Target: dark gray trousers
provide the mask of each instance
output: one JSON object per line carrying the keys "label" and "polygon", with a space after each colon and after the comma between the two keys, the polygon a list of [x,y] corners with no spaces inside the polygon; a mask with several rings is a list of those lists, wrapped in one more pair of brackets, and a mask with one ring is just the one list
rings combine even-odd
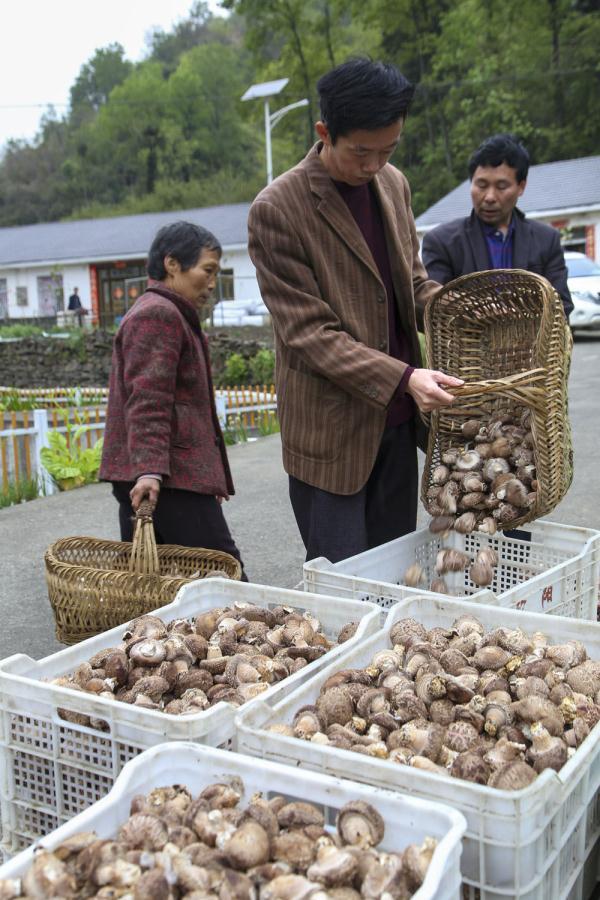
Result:
{"label": "dark gray trousers", "polygon": [[293,477],[289,476],[289,489],[292,506],[305,547],[307,561],[322,555],[333,563],[385,543],[415,530],[418,498],[418,471],[414,423],[412,421],[385,430],[372,472],[363,488],[357,493],[350,495],[338,495],[309,485]]}
{"label": "dark gray trousers", "polygon": [[[234,557],[243,565],[239,551],[230,532],[220,504],[214,496],[201,494],[195,492],[163,487],[160,492],[153,519],[156,540],[157,544],[174,544],[186,547],[196,547],[227,552]],[[133,537],[134,515],[129,496],[133,483],[112,482],[113,493],[119,504],[119,517],[121,540],[132,541]],[[247,577],[243,571],[242,580],[247,581]]]}

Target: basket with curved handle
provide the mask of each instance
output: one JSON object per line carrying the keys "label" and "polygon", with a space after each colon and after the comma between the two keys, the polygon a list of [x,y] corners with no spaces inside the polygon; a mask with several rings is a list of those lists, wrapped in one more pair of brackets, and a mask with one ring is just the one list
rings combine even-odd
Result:
{"label": "basket with curved handle", "polygon": [[487,394],[501,392],[503,396],[536,409],[543,409],[545,402],[546,393],[543,386],[547,376],[547,370],[543,368],[537,368],[510,376],[482,381],[467,383],[458,387],[450,387],[444,388],[458,399],[478,399]]}
{"label": "basket with curved handle", "polygon": [[135,516],[135,528],[129,566],[129,572],[139,574],[159,574],[160,568],[152,517],[153,507],[149,501],[141,501]]}
{"label": "basket with curved handle", "polygon": [[462,378],[465,383],[459,388],[445,388],[456,398],[452,405],[439,408],[429,414],[430,432],[420,496],[428,512],[436,508],[430,493],[433,484],[432,474],[445,451],[452,447],[463,448],[467,443],[462,436],[462,425],[469,419],[488,421],[497,415],[514,414],[521,416],[528,410],[537,486],[534,500],[510,526],[516,527],[550,512],[564,496],[571,482],[573,471],[572,443],[568,415],[568,373],[572,340],[559,297],[547,280],[537,274],[515,269],[485,271],[462,276],[445,285],[431,300],[425,311],[426,355],[428,367]]}

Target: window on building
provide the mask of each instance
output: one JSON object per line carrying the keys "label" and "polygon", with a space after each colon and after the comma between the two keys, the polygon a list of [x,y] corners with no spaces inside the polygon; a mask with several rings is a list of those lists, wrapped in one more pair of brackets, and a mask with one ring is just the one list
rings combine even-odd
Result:
{"label": "window on building", "polygon": [[234,269],[222,269],[219,274],[217,280],[217,284],[215,293],[217,298],[217,302],[224,300],[235,300],[234,281]]}
{"label": "window on building", "polygon": [[48,276],[39,276],[37,279],[38,307],[39,315],[43,317],[55,316],[57,312],[64,310],[64,300],[63,279],[61,274],[53,274]]}
{"label": "window on building", "polygon": [[27,286],[17,286],[16,291],[16,302],[17,306],[23,307],[28,305],[28,290]]}
{"label": "window on building", "polygon": [[585,226],[575,226],[571,227],[567,226],[560,229],[562,246],[566,250],[586,253],[586,230]]}
{"label": "window on building", "polygon": [[144,260],[127,262],[115,262],[97,266],[97,274],[99,305],[99,319],[102,326],[118,323],[129,307],[137,298],[147,282],[147,277]]}

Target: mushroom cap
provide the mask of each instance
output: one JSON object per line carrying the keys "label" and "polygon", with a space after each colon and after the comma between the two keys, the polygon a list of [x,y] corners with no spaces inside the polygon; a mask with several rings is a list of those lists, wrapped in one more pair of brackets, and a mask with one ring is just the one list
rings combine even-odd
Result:
{"label": "mushroom cap", "polygon": [[336,821],[336,827],[341,839],[345,844],[356,845],[363,848],[377,846],[383,838],[385,831],[385,824],[381,815],[371,804],[356,800],[346,804],[339,810]]}
{"label": "mushroom cap", "polygon": [[316,703],[317,710],[320,717],[327,726],[336,723],[344,725],[351,719],[354,713],[354,704],[351,697],[343,684],[329,688],[317,698]]}
{"label": "mushroom cap", "polygon": [[244,870],[268,862],[270,857],[270,838],[266,831],[257,821],[250,819],[242,823],[221,848],[231,866],[237,870]]}
{"label": "mushroom cap", "polygon": [[277,877],[267,885],[262,886],[260,893],[261,900],[303,900],[312,896],[321,887],[316,883],[312,882],[300,875],[283,875]]}
{"label": "mushroom cap", "polygon": [[305,872],[314,860],[316,851],[315,843],[299,829],[281,832],[272,839],[271,845],[273,861],[289,864],[294,870]]}
{"label": "mushroom cap", "polygon": [[468,722],[459,720],[451,723],[447,728],[444,739],[444,745],[450,749],[461,753],[467,750],[477,741],[479,736],[478,732],[474,726]]}
{"label": "mushroom cap", "polygon": [[518,760],[507,763],[493,772],[488,782],[489,786],[502,790],[518,790],[526,787],[535,780],[536,774],[533,768],[523,761]]}
{"label": "mushroom cap", "polygon": [[311,825],[317,825],[323,828],[324,822],[324,816],[322,811],[317,807],[310,803],[302,801],[294,801],[285,804],[278,810],[277,815],[278,823],[281,828],[301,828]]}
{"label": "mushroom cap", "polygon": [[475,783],[482,784],[487,784],[490,772],[490,768],[478,753],[468,750],[458,754],[452,763],[450,770],[452,776]]}
{"label": "mushroom cap", "polygon": [[338,886],[351,885],[358,867],[357,861],[354,855],[343,848],[339,848],[334,845],[325,845],[318,850],[316,860],[307,871],[307,876],[310,880],[318,882],[328,888]]}

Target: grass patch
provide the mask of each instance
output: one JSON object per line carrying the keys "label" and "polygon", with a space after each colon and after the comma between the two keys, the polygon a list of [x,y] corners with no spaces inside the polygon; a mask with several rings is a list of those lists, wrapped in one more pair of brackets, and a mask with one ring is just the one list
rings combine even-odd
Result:
{"label": "grass patch", "polygon": [[36,499],[40,494],[40,483],[37,477],[25,477],[16,482],[11,483],[0,491],[0,508],[4,508],[27,501]]}

